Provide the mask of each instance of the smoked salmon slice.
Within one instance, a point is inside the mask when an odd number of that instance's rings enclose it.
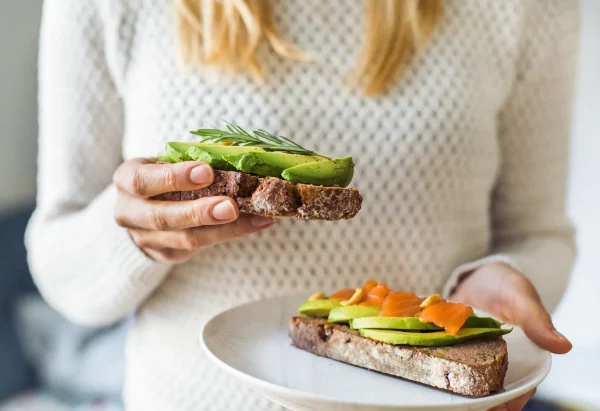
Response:
[[[383,284],[377,284],[375,287],[371,288],[366,296],[363,300],[359,305],[364,306],[371,306],[380,307],[389,291],[387,285]]]
[[[434,323],[436,325],[445,329],[445,331],[452,335],[456,335],[459,329],[463,326],[470,315],[473,315],[473,308],[460,303],[444,302],[440,302],[429,306],[422,310],[419,316],[421,321]]]
[[[443,299],[429,297],[431,305],[423,304],[426,308],[421,308],[421,304],[427,299],[410,292],[398,292],[390,291],[386,284],[380,283],[374,280],[367,280],[362,288],[363,299],[358,305],[365,306],[381,307],[378,316],[391,317],[419,317],[422,322],[432,323],[442,328],[451,335],[456,335],[470,316],[474,314],[472,307],[459,303],[448,302]],[[349,288],[340,290],[329,296],[330,300],[349,300],[354,296],[356,289]]]
[[[381,306],[382,308],[378,316],[403,317],[407,317],[418,316],[418,314],[421,310],[420,305],[424,300],[424,298],[419,297],[413,293],[409,292],[389,292],[386,296]]]
[[[369,292],[379,284],[377,281],[373,280],[367,280],[363,286],[363,292],[365,296],[367,296]]]
[[[342,289],[333,294],[329,296],[329,299],[334,300],[347,300],[351,298],[354,294],[356,290],[354,289]]]

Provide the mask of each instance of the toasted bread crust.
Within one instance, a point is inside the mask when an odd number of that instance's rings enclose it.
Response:
[[[354,365],[470,396],[484,396],[502,390],[508,364],[507,345],[502,338],[474,340],[451,346],[439,347],[416,347],[388,344],[361,337],[358,332],[345,326],[330,323],[325,320],[313,319],[305,317],[293,317],[289,323],[289,333],[294,346],[312,353]]]
[[[182,192],[171,192],[157,197],[154,199],[175,201],[192,200],[204,197],[225,195],[234,198],[241,212],[269,217],[291,217],[303,220],[325,220],[329,221],[350,219],[354,217],[361,208],[362,197],[356,189],[336,187],[329,187],[301,184],[294,184],[282,179],[270,177],[263,178],[240,172],[214,170],[215,179],[212,185],[204,189]]]

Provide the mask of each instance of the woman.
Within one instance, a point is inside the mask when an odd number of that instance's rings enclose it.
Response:
[[[40,65],[40,138],[38,207],[28,229],[27,242],[35,281],[50,304],[75,322],[93,325],[111,323],[136,310],[136,323],[128,338],[125,401],[129,410],[267,410],[276,408],[254,394],[237,387],[204,359],[197,345],[197,334],[204,321],[219,310],[253,299],[300,291],[334,290],[373,278],[423,295],[438,292],[484,309],[505,321],[519,324],[536,344],[555,353],[566,353],[572,345],[554,329],[548,313],[561,297],[574,256],[573,231],[563,209],[577,12],[571,1],[365,1],[307,1],[212,0],[202,1],[46,0],[44,11]],[[309,148],[339,156],[352,155],[358,166],[353,184],[364,194],[363,210],[352,221],[332,223],[280,221],[240,214],[232,199],[217,197],[166,205],[148,199],[166,191],[196,189],[211,184],[212,169],[199,163],[157,164],[153,158],[167,140],[194,140],[187,131],[217,123],[222,119],[287,135]],[[509,404],[511,409],[520,409],[532,393]]]

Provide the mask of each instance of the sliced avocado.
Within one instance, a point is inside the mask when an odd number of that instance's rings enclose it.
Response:
[[[365,329],[360,329],[360,334],[364,337],[390,344],[399,345],[426,346],[442,346],[456,344],[470,339],[498,337],[505,334],[510,333],[513,329],[487,328],[463,328],[458,331],[457,335],[453,336],[444,331],[422,332],[409,332],[393,330]]]
[[[441,328],[432,323],[424,323],[417,317],[398,317],[372,316],[374,317],[354,318],[351,323],[351,328],[358,329],[379,329],[402,330],[441,330]]]
[[[354,164],[351,156],[343,158],[339,158],[299,165],[284,170],[280,175],[285,179],[292,182],[318,185],[329,186],[338,186],[345,187],[349,185],[352,180],[354,171]]]
[[[215,169],[227,171],[235,171],[235,167],[234,167],[225,160],[221,154],[208,152],[196,147],[190,147],[185,153],[193,160],[203,162],[208,164]]]
[[[261,176],[269,176],[283,178],[291,182],[328,186],[340,186],[345,187],[350,184],[354,171],[354,164],[351,157],[332,159],[328,159],[318,156],[309,156],[279,152],[269,152],[259,147],[245,146],[229,146],[220,144],[184,142],[167,142],[164,152],[160,155],[161,160],[173,163],[185,161],[203,161],[220,170],[236,170]]]
[[[262,176],[269,176],[281,178],[283,171],[287,169],[302,165],[324,161],[324,157],[310,156],[277,152],[246,152],[244,153],[238,153],[223,155],[223,159],[238,170],[243,172],[255,174]]]
[[[364,317],[374,317],[379,313],[380,309],[379,307],[367,306],[351,305],[349,306],[345,306],[333,308],[329,314],[328,321],[334,323],[339,323],[348,322],[354,319]]]
[[[235,146],[228,146],[220,144],[185,142],[168,142],[165,147],[165,155],[172,160],[169,162],[193,161],[191,160],[205,162],[215,168],[223,170],[236,170],[228,162],[223,160],[223,155],[247,153],[248,152],[265,152],[262,148],[257,147]]]
[[[169,142],[165,146],[164,155],[169,158],[170,158],[171,162],[175,163],[188,160],[192,160],[189,158],[186,159],[186,154],[187,148],[183,145],[187,143]]]
[[[227,155],[228,154],[237,154],[247,152],[264,152],[263,148],[250,146],[230,146],[222,144],[206,143],[182,142],[166,142],[166,147],[181,153],[186,153],[190,148],[194,147],[199,150],[215,154]]]
[[[173,159],[169,153],[166,150],[162,152],[157,155],[159,161],[169,163],[174,163],[179,162],[174,160]]]
[[[490,317],[479,317],[472,314],[466,321],[462,328],[501,328],[502,323]]]
[[[319,299],[321,300],[309,300],[302,303],[298,310],[298,313],[313,317],[322,317],[326,318],[329,314],[332,309],[340,306],[340,300]]]
[[[432,323],[424,323],[417,317],[381,317],[377,316],[369,317],[365,316],[364,318],[355,318],[351,323],[351,327],[357,329],[367,328],[372,329],[409,330],[441,330],[441,328]],[[500,323],[492,318],[484,317],[470,316],[466,321],[462,328],[500,328]]]

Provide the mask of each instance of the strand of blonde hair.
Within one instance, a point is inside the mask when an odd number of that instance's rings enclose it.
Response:
[[[260,81],[264,80],[264,71],[259,61],[258,50],[262,43],[266,43],[274,52],[283,57],[300,61],[307,61],[307,55],[292,45],[282,37],[275,27],[271,0],[177,0],[177,6],[181,63],[188,65],[215,65],[234,72],[247,72]],[[364,0],[365,17],[363,33],[363,42],[353,77],[367,95],[381,94],[399,77],[411,57],[421,48],[434,31],[442,11],[442,0]]]

